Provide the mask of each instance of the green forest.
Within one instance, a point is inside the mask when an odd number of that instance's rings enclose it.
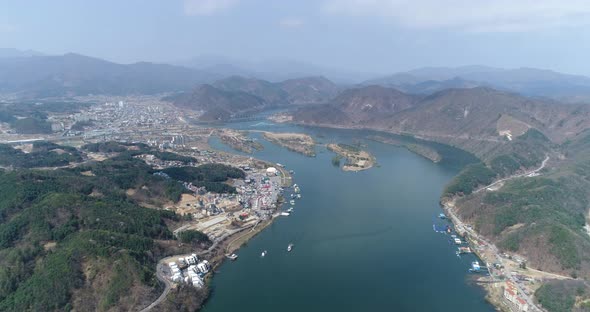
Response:
[[[43,170],[20,168],[8,171],[0,170],[0,311],[31,311],[104,310],[119,304],[127,289],[141,285],[158,288],[154,273],[156,261],[167,252],[157,244],[155,240],[174,240],[173,235],[165,223],[179,221],[179,216],[169,211],[144,208],[133,198],[126,195],[126,190],[148,188],[153,196],[166,200],[177,200],[184,189],[181,184],[153,174],[153,169],[125,152],[101,162],[88,162],[77,167],[52,170]],[[2,145],[2,155],[11,155],[12,164],[19,163],[19,167],[46,162],[42,154],[53,157],[50,151],[58,148],[81,157],[75,149],[57,146],[50,143],[38,143],[33,150],[38,154],[33,162],[9,146]],[[199,232],[182,239],[209,244],[209,239]],[[80,300],[74,300],[75,289],[82,294],[90,291],[96,295],[88,296],[83,309]],[[108,276],[107,282],[99,285],[94,284],[98,276]],[[81,174],[90,171],[92,175]]]

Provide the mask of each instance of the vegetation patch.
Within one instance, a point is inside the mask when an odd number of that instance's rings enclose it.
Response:
[[[457,194],[462,195],[466,195],[470,194],[479,186],[484,186],[490,184],[496,176],[496,173],[490,169],[483,163],[478,163],[474,164],[471,164],[465,167],[448,185],[445,190],[445,195],[453,195]]]

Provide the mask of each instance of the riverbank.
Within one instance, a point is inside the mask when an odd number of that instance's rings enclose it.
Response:
[[[456,207],[456,199],[449,199],[440,203],[446,214],[454,225],[456,232],[463,236],[476,256],[484,263],[488,270],[489,276],[479,278],[478,281],[486,292],[486,299],[498,309],[502,311],[509,311],[513,308],[514,304],[505,297],[504,292],[507,283],[514,285],[513,290],[515,297],[519,298],[526,303],[528,311],[544,311],[536,302],[534,296],[535,291],[541,286],[544,280],[553,279],[571,279],[571,277],[561,275],[542,271],[527,267],[525,258],[519,255],[511,255],[500,251],[496,245],[486,239],[473,229],[471,225],[464,223],[458,216],[455,211]]]
[[[346,159],[346,163],[342,167],[342,171],[359,171],[366,170],[372,168],[375,164],[375,157],[368,152],[357,147],[345,144],[328,144],[327,149]]]
[[[203,213],[204,206],[200,201],[208,200],[209,196],[200,194],[192,196],[186,195],[173,207],[169,208],[183,215],[192,215],[191,219],[173,231],[175,235],[185,230],[197,230],[207,235],[214,242],[206,249],[196,253],[200,259],[208,261],[211,268],[210,273],[204,277],[205,287],[200,288],[185,284],[172,282],[169,274],[165,274],[163,269],[169,261],[176,261],[186,254],[178,254],[169,256],[159,261],[156,270],[158,279],[165,285],[164,290],[159,298],[142,311],[158,310],[165,309],[169,303],[166,299],[173,289],[176,295],[185,297],[192,292],[202,293],[202,298],[208,298],[210,294],[209,286],[217,268],[227,260],[227,256],[235,252],[248,241],[260,233],[279,216],[278,212],[284,204],[283,189],[292,186],[292,176],[283,166],[276,163],[250,157],[246,158],[237,154],[220,151],[210,152],[222,154],[228,157],[218,157],[226,164],[242,168],[247,174],[246,179],[232,181],[232,186],[237,187],[243,201],[238,201],[230,196],[221,197],[215,202],[216,210],[211,214]],[[276,175],[269,175],[266,169],[272,167],[278,170]],[[202,307],[204,302],[192,303]],[[166,302],[163,307],[158,307],[161,302]],[[253,198],[250,194],[257,194]]]

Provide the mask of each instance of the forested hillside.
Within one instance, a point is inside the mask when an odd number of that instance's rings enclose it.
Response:
[[[178,181],[153,174],[154,170],[143,161],[132,156],[146,151],[147,147],[140,145],[128,152],[126,145],[111,142],[85,146],[85,150],[98,150],[117,151],[116,155],[104,161],[83,163],[73,168],[43,170],[24,168],[32,163],[9,145],[2,146],[3,153],[10,156],[14,170],[0,170],[0,311],[119,311],[138,310],[157,297],[160,287],[155,277],[156,261],[171,252],[167,249],[170,241],[175,240],[167,224],[179,221],[179,216],[169,211],[144,208],[134,196],[129,196],[127,190],[144,190],[152,198],[162,201],[176,201],[185,189]],[[72,148],[56,146],[50,143],[39,143],[34,147],[39,153],[45,149],[59,148],[77,156],[84,153]],[[217,168],[202,170],[207,180],[212,173],[219,180]],[[208,244],[207,237],[198,236],[183,238],[186,243],[197,238]],[[206,295],[198,291],[199,300],[187,300],[198,306]],[[40,153],[33,164],[45,161]],[[163,154],[166,158],[177,154]]]

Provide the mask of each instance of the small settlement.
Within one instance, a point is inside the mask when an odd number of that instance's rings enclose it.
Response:
[[[189,183],[185,183],[185,187],[193,192],[190,194],[184,194],[182,200],[176,206],[167,208],[183,215],[190,215],[192,221],[174,231],[175,236],[186,230],[197,230],[207,235],[212,242],[214,246],[221,243],[226,239],[240,232],[252,232],[257,228],[262,229],[261,223],[282,215],[288,215],[288,213],[277,211],[283,199],[284,188],[290,186],[290,177],[281,165],[264,167],[252,164],[243,164],[238,166],[247,173],[246,178],[233,180],[232,184],[236,189],[236,194],[220,194],[209,192],[204,187],[196,187]],[[164,271],[165,277],[173,283],[185,283],[197,287],[204,286],[203,278],[211,269],[210,263],[206,260],[202,259],[196,254],[183,257],[177,257],[167,263],[169,270]],[[236,260],[238,256],[234,254],[226,254],[227,259]],[[295,185],[294,191],[298,192],[299,188]]]
[[[191,285],[195,287],[200,288],[204,286],[204,276],[209,272],[211,268],[207,260],[202,260],[200,261],[196,254],[194,254],[184,257],[180,257],[175,261],[167,262],[168,270],[164,272],[169,276],[171,281],[175,283],[183,283]]]

